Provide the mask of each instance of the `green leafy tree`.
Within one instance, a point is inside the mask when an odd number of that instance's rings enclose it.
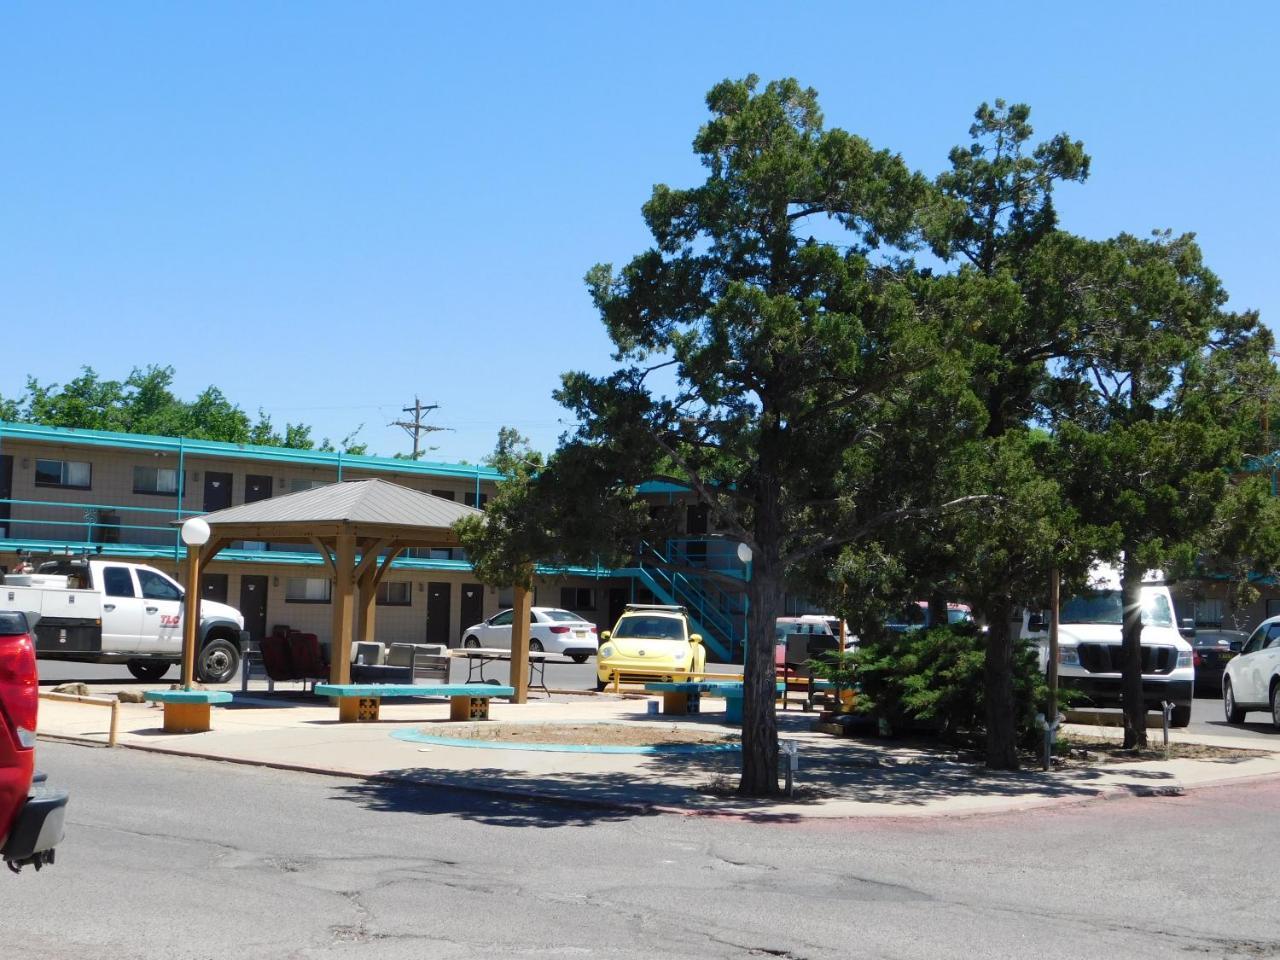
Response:
[[[1145,240],[1125,234],[1098,246],[1097,273],[1088,295],[1089,321],[1067,366],[1076,392],[1056,428],[1062,448],[1070,499],[1095,527],[1112,529],[1119,542],[1123,599],[1123,688],[1126,747],[1144,747],[1147,743],[1142,685],[1141,635],[1142,627],[1141,585],[1145,570],[1166,567],[1189,571],[1229,486],[1227,470],[1241,464],[1242,444],[1258,421],[1255,389],[1235,372],[1264,370],[1274,341],[1255,313],[1231,313],[1224,308],[1228,297],[1218,278],[1207,268],[1193,236],[1161,233]]]
[[[1031,529],[1049,522],[1044,509],[1047,492],[1036,476],[1037,460],[1027,458],[1039,443],[1028,431],[1042,417],[1057,363],[1073,351],[1081,317],[1075,289],[1080,270],[1074,239],[1060,232],[1052,195],[1059,184],[1086,180],[1090,163],[1082,144],[1062,133],[1035,145],[1028,106],[998,101],[980,106],[970,129],[971,144],[951,150],[950,169],[936,179],[941,200],[932,207],[927,234],[934,253],[959,267],[928,289],[934,309],[946,319],[965,352],[974,387],[985,412],[984,443],[955,453],[958,460],[967,459],[1005,503],[1033,511],[1027,515],[1004,509],[989,523],[965,531],[965,549],[956,551],[957,575],[968,583],[969,596],[989,626],[986,645],[985,692],[988,767],[1003,769],[1017,768],[1017,724],[1013,669],[1018,638],[1011,619],[1020,606],[1043,591],[1052,563],[1052,545],[1065,540],[1057,533],[1038,529],[1036,541],[1026,539]],[[1006,462],[1015,473],[992,472],[990,466]]]
[[[601,264],[588,273],[588,284],[616,350],[617,370],[603,377],[567,373],[557,397],[575,413],[578,426],[548,467],[561,476],[587,473],[631,515],[633,503],[624,492],[647,478],[683,483],[709,511],[713,527],[752,549],[749,642],[745,668],[742,794],[767,795],[777,792],[773,627],[790,573],[899,521],[966,503],[962,495],[946,505],[917,498],[915,440],[922,422],[945,423],[958,434],[978,429],[982,414],[933,317],[921,309],[920,286],[931,281],[902,257],[934,196],[927,181],[907,168],[900,158],[842,130],[825,128],[815,92],[787,79],[763,88],[750,77],[717,85],[706,98],[712,116],[693,141],[708,174],[702,184],[685,190],[657,185],[643,211],[655,244],[618,271]],[[816,239],[818,231],[836,234],[839,243]]]
[[[0,420],[36,423],[64,427],[309,449],[316,447],[309,425],[288,423],[283,434],[275,430],[269,417],[260,410],[255,423],[216,386],[209,386],[192,401],[183,401],[171,391],[175,374],[173,366],[150,366],[134,369],[124,381],[102,379],[92,367],[83,367],[80,375],[63,385],[42,383],[28,376],[24,396],[13,399],[0,399]],[[355,442],[359,427],[340,442],[341,449],[354,455],[367,452],[366,445]],[[335,449],[326,439],[323,449]]]

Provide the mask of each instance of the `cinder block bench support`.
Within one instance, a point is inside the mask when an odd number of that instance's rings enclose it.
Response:
[[[450,720],[489,720],[489,701],[495,697],[514,697],[514,687],[482,684],[453,685],[437,684],[321,684],[315,685],[314,692],[321,696],[335,697],[338,701],[340,722],[368,722],[379,720],[381,698],[450,698]]]
[[[145,701],[162,703],[164,710],[164,723],[163,728],[166,733],[185,733],[206,732],[211,729],[211,705],[232,702],[232,694],[225,691],[175,690],[158,690],[144,692]]]

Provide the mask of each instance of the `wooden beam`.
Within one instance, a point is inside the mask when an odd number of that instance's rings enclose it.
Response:
[[[230,541],[224,537],[218,536],[214,536],[199,550],[199,563],[201,567],[205,566],[214,556],[229,544]]]
[[[511,639],[510,684],[515,690],[514,703],[527,703],[529,670],[529,655],[532,590],[518,584],[514,589]]]
[[[333,559],[334,568],[333,587],[331,594],[332,618],[332,631],[330,648],[331,664],[331,682],[341,684],[349,683],[351,651],[353,636],[353,595],[354,589],[353,574],[355,547],[355,538],[349,534],[342,534],[337,538],[335,555]]]
[[[393,562],[406,549],[403,545],[393,544],[389,550],[384,560],[378,567],[374,575],[374,587],[376,588],[382,581],[391,568]]]
[[[309,542],[313,544],[323,557],[333,576],[337,577],[337,567],[335,561],[328,548],[318,537],[310,537]]]
[[[355,579],[359,582],[370,566],[377,563],[379,554],[391,544],[390,538],[382,538],[367,545],[361,544],[361,559],[355,570]]]

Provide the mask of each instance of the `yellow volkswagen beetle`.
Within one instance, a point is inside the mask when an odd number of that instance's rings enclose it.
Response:
[[[653,680],[668,676],[674,679],[699,678],[705,667],[706,652],[700,634],[690,633],[687,611],[683,606],[628,604],[613,629],[602,633],[597,661],[597,689],[602,690],[612,683],[616,672],[622,679]]]

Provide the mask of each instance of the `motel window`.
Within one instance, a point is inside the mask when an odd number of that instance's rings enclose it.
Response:
[[[378,586],[376,603],[381,606],[410,606],[412,602],[412,583],[405,581],[385,581]]]
[[[478,502],[474,491],[469,491],[464,494],[464,505],[472,507],[477,507],[482,510],[485,509],[487,502],[489,498],[487,493],[480,493]]]
[[[293,603],[326,603],[330,602],[331,581],[325,578],[289,578],[286,585],[286,602]]]
[[[134,466],[133,471],[133,493],[138,494],[150,494],[170,496],[176,496],[178,489],[179,475],[177,469],[140,466]]]
[[[39,459],[35,461],[35,486],[60,487],[86,490],[91,488],[91,467],[89,463],[73,461]]]
[[[308,479],[294,479],[290,481],[290,492],[294,493],[313,489],[324,485],[324,481]]]
[[[1195,606],[1195,621],[1197,626],[1220,628],[1224,620],[1224,601],[1220,598],[1209,598],[1196,601]]]
[[[455,501],[455,494],[453,490],[434,489],[430,491],[432,495],[437,497],[451,501]]]
[[[596,610],[595,591],[591,588],[561,587],[560,607],[567,610]]]

